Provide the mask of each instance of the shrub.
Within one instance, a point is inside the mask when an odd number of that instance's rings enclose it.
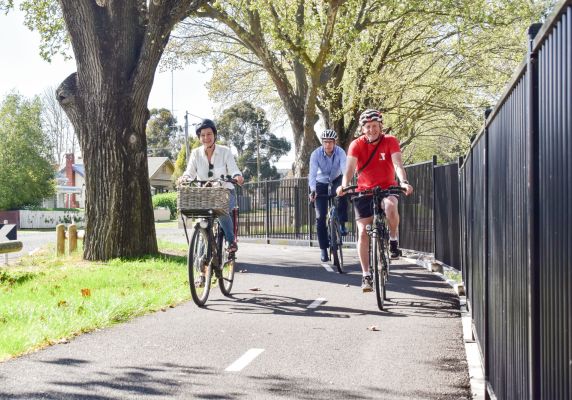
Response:
[[[153,208],[162,207],[169,208],[171,220],[176,218],[177,207],[176,203],[177,199],[177,192],[169,192],[167,193],[163,193],[157,194],[152,197]]]

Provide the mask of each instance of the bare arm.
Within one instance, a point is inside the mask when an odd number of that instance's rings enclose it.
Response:
[[[403,187],[406,191],[406,195],[409,195],[413,193],[413,187],[409,184],[407,180],[407,176],[405,168],[403,167],[402,158],[401,152],[398,152],[391,155],[397,177],[399,178],[401,187]]]
[[[342,191],[342,188],[348,186],[351,181],[355,171],[357,163],[357,158],[352,156],[347,156],[346,161],[346,166],[345,170],[343,174],[342,181],[341,185],[336,189],[337,196],[342,196],[346,193]]]

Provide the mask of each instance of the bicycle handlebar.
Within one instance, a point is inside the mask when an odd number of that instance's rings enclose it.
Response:
[[[198,185],[203,186],[207,187],[211,186],[215,183],[221,184],[226,182],[234,184],[238,184],[238,181],[230,176],[231,175],[222,175],[218,178],[216,178],[205,180],[199,180],[195,178],[194,180],[187,180],[180,182],[178,186],[188,186],[194,183],[195,184],[200,184]]]
[[[364,190],[359,192],[354,191],[357,187],[357,185],[353,185],[342,188],[342,191],[346,192],[350,195],[352,200],[357,197],[374,196],[387,197],[391,195],[400,195],[402,194],[407,190],[399,186],[392,186],[386,189],[381,189],[381,187],[377,186],[373,188]]]

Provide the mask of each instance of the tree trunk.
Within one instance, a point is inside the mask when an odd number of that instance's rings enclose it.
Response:
[[[147,162],[145,129],[148,113],[145,103],[137,105],[135,99],[127,95],[110,98],[105,95],[106,90],[89,92],[96,93],[87,99],[77,95],[81,92],[77,90],[76,74],[72,74],[58,89],[58,98],[68,113],[78,134],[85,165],[86,202],[85,206],[86,222],[86,234],[84,244],[84,258],[88,260],[105,260],[116,257],[130,257],[157,253],[157,248]],[[125,89],[124,93],[134,92]],[[86,114],[90,118],[83,118]]]
[[[77,0],[58,0],[74,52],[78,72],[69,76],[57,90],[57,98],[76,129],[84,159],[86,190],[86,231],[83,257],[88,260],[105,260],[116,257],[132,257],[157,253],[157,248],[147,162],[146,125],[149,115],[147,104],[157,66],[174,24],[184,16],[200,7],[206,0],[176,0],[148,2],[137,0],[107,1]]]

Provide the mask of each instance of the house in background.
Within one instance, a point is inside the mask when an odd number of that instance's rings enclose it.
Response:
[[[84,165],[81,163],[75,163],[75,155],[71,153],[65,155],[65,166],[56,172],[56,193],[53,198],[43,199],[42,207],[47,208],[84,208],[85,204],[85,177]]]
[[[55,197],[43,200],[42,208],[85,208],[85,174],[84,165],[79,158],[79,163],[75,163],[75,159],[74,154],[66,154],[65,159],[65,166],[56,173],[56,192]],[[174,163],[166,157],[148,157],[148,170],[152,194],[160,193],[173,190],[174,186],[171,178],[174,171]]]
[[[172,181],[172,176],[174,172],[174,163],[167,157],[148,157],[148,163],[149,177],[152,194],[161,193],[174,190],[174,185]]]

